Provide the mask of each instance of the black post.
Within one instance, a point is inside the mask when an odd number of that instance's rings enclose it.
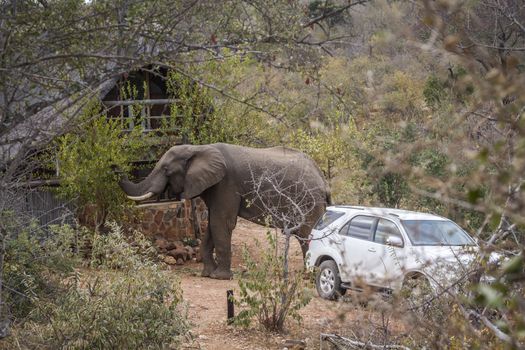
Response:
[[[234,313],[233,292],[233,290],[227,290],[227,322],[228,324],[232,324],[233,323]]]

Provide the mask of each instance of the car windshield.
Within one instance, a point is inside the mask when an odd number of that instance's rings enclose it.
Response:
[[[475,245],[471,237],[456,224],[452,221],[438,220],[402,220],[402,223],[413,245],[441,245],[452,246]]]

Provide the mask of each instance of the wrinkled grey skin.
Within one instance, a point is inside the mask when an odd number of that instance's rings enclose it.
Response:
[[[262,199],[254,196],[254,182],[261,174],[272,174],[283,169],[280,179],[280,188],[307,188],[310,195],[307,199],[311,205],[306,218],[306,223],[293,233],[300,237],[307,238],[314,224],[323,213],[329,199],[329,192],[324,177],[314,162],[301,152],[283,147],[259,149],[226,144],[213,144],[200,146],[186,145],[174,146],[163,155],[149,175],[142,182],[135,184],[124,178],[118,183],[128,196],[142,196],[151,191],[155,196],[164,192],[168,186],[171,193],[180,194],[182,198],[188,199],[201,196],[209,210],[209,221],[208,230],[202,240],[203,276],[220,279],[231,279],[231,234],[236,225],[238,216],[257,223],[262,223],[267,215],[265,211],[268,207],[260,203]],[[307,243],[300,240],[304,255],[307,249]],[[264,186],[258,192],[274,191]],[[292,186],[299,180],[303,183],[303,187]],[[278,228],[283,223],[274,223]],[[215,249],[216,260],[212,256]]]

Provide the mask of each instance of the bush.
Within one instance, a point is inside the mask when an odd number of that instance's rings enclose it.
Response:
[[[143,135],[139,125],[130,132],[124,134],[120,119],[109,119],[103,114],[101,105],[95,101],[88,105],[82,112],[81,119],[76,130],[59,138],[57,142],[58,153],[57,157],[60,164],[61,185],[58,189],[59,194],[67,198],[75,199],[78,205],[82,207],[89,206],[93,209],[89,218],[89,222],[93,222],[97,231],[103,227],[107,218],[117,219],[123,216],[128,203],[125,194],[118,186],[119,175],[110,170],[113,165],[125,171],[130,171],[130,162],[140,158],[147,149],[147,136]]]
[[[125,237],[120,225],[109,223],[111,230],[105,237],[84,228],[75,229],[67,225],[53,226],[48,234],[34,226],[12,235],[12,239],[7,240],[4,270],[4,300],[9,308],[12,322],[11,336],[3,340],[2,345],[9,349],[29,348],[50,349],[64,348],[79,349],[128,349],[171,348],[176,346],[189,327],[184,310],[180,306],[182,295],[179,281],[154,263],[155,252],[150,242],[139,231]],[[82,257],[86,257],[85,263],[98,269],[81,273]]]
[[[90,266],[96,268],[123,269],[134,269],[144,265],[153,265],[156,255],[156,251],[151,242],[140,232],[135,230],[128,238],[124,233],[121,226],[114,222],[109,222],[108,226],[111,230],[106,234],[95,233],[92,238],[92,248],[90,256]]]
[[[6,240],[4,262],[2,300],[6,302],[11,318],[17,319],[25,317],[42,298],[58,298],[65,287],[58,282],[71,275],[80,260],[76,246],[79,233],[68,225],[50,227],[50,234],[48,235],[33,222],[29,227],[16,234],[12,233]]]
[[[78,349],[150,349],[173,348],[179,343],[180,337],[186,333],[189,327],[184,310],[179,306],[182,296],[179,282],[161,272],[155,265],[130,270],[123,273],[108,273],[101,276],[84,277],[79,275],[71,284],[59,303],[45,301],[38,304],[31,317],[20,329],[16,329],[10,340],[13,345],[17,343],[28,348],[55,349],[59,348]]]
[[[283,331],[285,320],[290,317],[298,322],[302,321],[298,311],[309,303],[312,294],[305,287],[302,271],[298,271],[285,277],[284,256],[278,254],[278,245],[275,238],[268,231],[267,236],[269,248],[259,250],[265,252],[260,262],[255,261],[245,247],[243,253],[244,261],[247,267],[246,274],[239,279],[240,297],[234,302],[244,309],[235,317],[234,324],[242,326],[250,326],[252,319],[256,318],[259,324],[267,330],[274,331]],[[255,245],[260,248],[259,242]]]
[[[426,105],[435,110],[446,100],[447,96],[446,84],[435,75],[431,74],[427,79],[424,86],[423,93],[424,98]]]

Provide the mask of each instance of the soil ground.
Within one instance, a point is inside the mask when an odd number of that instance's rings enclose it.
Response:
[[[285,341],[289,339],[305,341],[308,349],[319,349],[320,345],[319,337],[321,333],[334,333],[350,336],[366,341],[372,337],[377,337],[377,332],[386,329],[390,340],[396,340],[392,335],[404,331],[401,327],[385,326],[385,322],[392,322],[392,315],[385,317],[385,313],[376,308],[372,311],[370,307],[365,308],[356,303],[349,302],[350,298],[345,301],[327,301],[318,297],[313,284],[307,281],[313,296],[311,302],[300,312],[303,318],[302,324],[298,325],[293,322],[288,323],[286,333],[276,334],[263,331],[254,323],[253,327],[248,329],[227,325],[226,318],[227,312],[226,291],[232,289],[238,296],[238,276],[243,271],[242,258],[242,251],[244,244],[253,256],[260,256],[259,249],[256,245],[256,239],[260,242],[262,248],[266,246],[265,228],[240,219],[233,233],[232,242],[232,266],[234,273],[234,280],[226,281],[200,277],[201,263],[190,263],[172,268],[180,278],[185,300],[187,304],[189,318],[193,325],[192,332],[194,339],[185,343],[184,348],[191,349],[283,349]],[[298,242],[294,239],[291,246],[291,266],[300,267],[302,263],[302,256]]]

